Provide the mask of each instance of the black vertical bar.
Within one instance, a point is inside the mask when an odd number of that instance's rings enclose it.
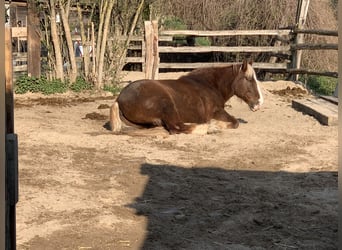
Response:
[[[6,137],[6,213],[7,217],[6,224],[6,250],[16,250],[16,204],[18,201],[18,149],[17,134],[7,134]]]
[[[12,55],[11,31],[10,27],[5,27],[5,73],[6,89],[5,93],[6,123],[6,143],[5,147],[6,155],[6,164],[5,175],[6,181],[5,185],[6,205],[6,242],[5,244],[6,250],[16,250],[16,206],[18,195],[18,187],[17,174],[18,170],[17,143],[17,137],[14,133],[14,106],[13,83]]]

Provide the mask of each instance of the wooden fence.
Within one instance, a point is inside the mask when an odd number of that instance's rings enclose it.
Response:
[[[291,48],[287,45],[282,46],[193,46],[180,47],[160,46],[159,49],[159,53],[209,53],[213,52],[232,53],[259,53],[266,52],[274,54],[286,54]],[[263,36],[263,35],[280,37],[281,38],[290,34],[291,30],[257,30],[249,31],[243,30],[221,31],[192,31],[182,30],[178,31],[161,31],[161,35],[181,36],[179,35],[195,37],[220,37],[243,36]],[[216,66],[224,64],[226,65],[226,62],[183,63],[165,63],[161,62],[158,68],[173,68],[190,69],[207,66]],[[287,63],[279,63],[257,62],[252,66],[259,69],[287,69]]]
[[[323,44],[291,43],[298,34],[305,34],[331,36],[338,36],[337,31],[315,30],[302,30],[294,29],[272,30],[241,30],[219,31],[178,30],[168,30],[151,33],[155,34],[151,36],[149,29],[153,30],[153,23],[149,22],[145,22],[145,27],[146,33],[145,37],[146,45],[146,56],[144,61],[146,77],[157,76],[156,72],[159,72],[159,69],[193,69],[206,66],[215,66],[226,65],[233,62],[192,62],[188,63],[170,62],[159,61],[163,53],[172,54],[184,54],[188,53],[193,54],[218,52],[223,53],[268,53],[272,55],[271,59],[267,62],[256,62],[252,65],[257,69],[269,72],[282,73],[291,75],[304,74],[321,75],[333,77],[338,77],[338,72],[317,71],[301,68],[299,63],[301,54],[297,51],[308,50],[338,50],[338,44]],[[274,46],[202,46],[169,46],[161,45],[157,35],[164,37],[169,36],[169,42],[178,36],[189,37],[210,37],[255,36],[264,36],[273,37],[276,41]],[[288,58],[281,62],[277,62],[277,57],[284,58]],[[152,25],[152,28],[147,27]],[[152,52],[152,55],[147,54]]]
[[[159,31],[156,22],[145,21],[145,36],[136,36],[131,38],[131,41],[126,59],[126,64],[139,64],[142,71],[146,73],[146,78],[158,78],[158,74],[160,69],[164,71],[179,69],[180,70],[189,70],[206,66],[217,66],[226,65],[233,62],[215,61],[217,62],[167,62],[159,59],[165,54],[184,56],[188,54],[199,54],[216,52],[229,54],[230,53],[268,53],[272,55],[271,59],[266,62],[256,62],[252,65],[257,69],[267,72],[288,74],[289,75],[304,74],[321,75],[335,77],[339,77],[337,72],[320,71],[320,72],[302,68],[296,64],[298,55],[297,51],[306,50],[338,50],[338,44],[323,44],[289,43],[296,35],[301,34],[332,36],[338,37],[337,31],[317,30],[282,29],[278,30],[238,30],[216,31],[182,30],[169,30]],[[233,36],[248,37],[259,37],[266,36],[274,38],[277,42],[272,46],[177,46],[174,42],[177,37],[234,37]],[[12,43],[14,50],[12,55],[13,59],[13,68],[14,78],[20,74],[27,74],[27,52],[24,48],[27,43],[27,34],[26,27],[12,27]],[[278,61],[277,58],[286,58]]]

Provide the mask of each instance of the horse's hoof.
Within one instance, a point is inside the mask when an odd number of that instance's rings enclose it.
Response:
[[[233,128],[236,129],[239,127],[239,122],[237,120],[237,122],[233,124]]]
[[[237,129],[239,126],[239,122],[237,121],[235,122],[233,122],[228,125],[227,124],[227,128],[233,129]]]
[[[208,134],[218,134],[224,132],[220,129],[216,128],[210,128],[207,133]]]
[[[199,125],[194,125],[194,127],[192,131],[191,130],[191,134],[195,134],[202,135],[207,134],[209,129],[209,124],[197,124]]]

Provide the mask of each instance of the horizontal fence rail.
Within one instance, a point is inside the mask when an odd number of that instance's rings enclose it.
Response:
[[[215,31],[211,31],[189,30],[166,30],[160,31],[160,35],[177,36],[177,35],[196,36],[208,37],[213,36],[237,36],[246,35],[250,36],[255,35],[260,35],[281,36],[288,35],[292,32],[291,31],[290,29],[286,29],[282,30],[233,30]]]
[[[170,69],[192,69],[204,67],[212,67],[217,66],[217,67],[230,65],[234,63],[220,62],[207,62],[203,63],[159,63],[159,68]],[[261,69],[282,70],[282,72],[286,71],[287,67],[287,63],[276,63],[278,64],[271,63],[262,63],[254,62],[253,64],[253,68]]]
[[[218,52],[233,53],[254,52],[254,53],[261,52],[262,52],[285,53],[289,51],[290,51],[290,46],[281,46],[277,47],[263,46],[239,46],[235,47],[219,46],[210,46],[196,47],[198,46],[192,47],[188,46],[184,47],[182,47],[160,46],[159,48],[159,52],[162,53],[199,53]]]
[[[329,36],[333,36],[337,37],[338,35],[338,31],[332,30],[303,30],[295,29],[291,32],[298,34],[307,34],[318,35]]]
[[[291,48],[291,50],[338,50],[338,44],[294,44],[290,46]]]

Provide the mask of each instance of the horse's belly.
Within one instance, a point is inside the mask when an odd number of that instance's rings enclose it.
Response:
[[[138,81],[132,83],[125,88],[120,94],[117,100],[121,112],[125,118],[134,123],[144,124],[148,124],[157,125],[161,123],[160,119],[162,115],[162,110],[163,104],[168,97],[160,88],[161,87],[155,85],[148,81]]]
[[[206,114],[203,109],[199,104],[197,107],[189,108],[184,109],[184,107],[179,108],[179,113],[181,120],[185,122],[186,123],[205,123],[210,120],[208,119]]]
[[[161,124],[163,120],[172,119],[180,121],[178,122],[191,123],[204,123],[210,120],[207,114],[207,108],[203,100],[198,95],[194,95],[191,91],[186,92],[184,91],[177,91],[168,86],[163,86],[160,82],[152,81],[138,81],[130,84],[121,92],[117,100],[121,111],[125,118],[134,123],[147,124],[154,124],[152,125]]]

